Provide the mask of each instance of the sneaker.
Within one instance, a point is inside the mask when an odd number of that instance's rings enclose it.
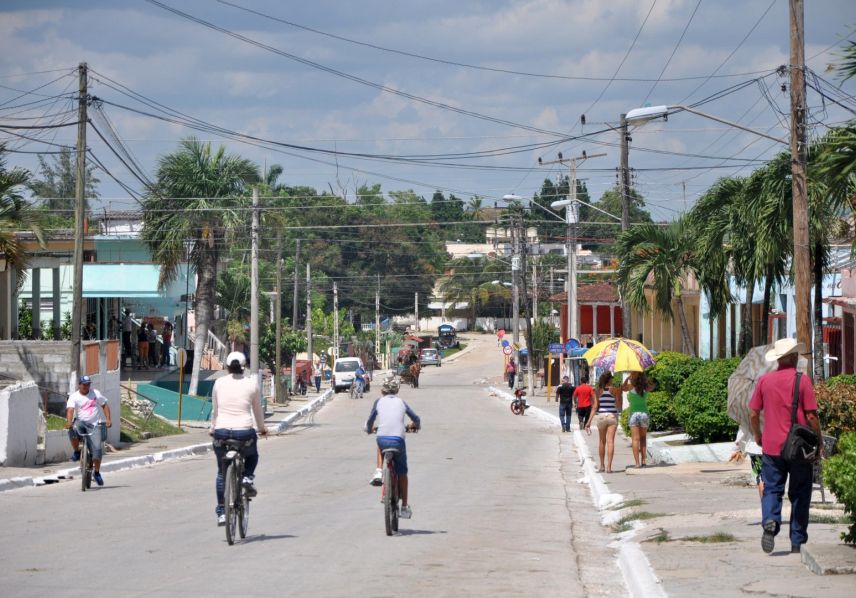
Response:
[[[254,485],[254,479],[248,476],[244,476],[242,480],[242,484],[244,488],[245,495],[250,498],[257,496],[257,491]]]
[[[96,482],[98,486],[102,486],[104,485],[104,481],[100,473],[101,472],[94,472],[93,474],[93,478],[95,482]]]
[[[410,505],[401,506],[399,510],[399,517],[403,519],[410,519],[412,516],[412,511]]]
[[[379,467],[375,472],[370,482],[371,486],[381,486],[383,482],[382,481],[382,471]]]
[[[222,513],[217,515],[217,525],[220,526],[225,526],[226,522],[226,518],[225,513]]]
[[[791,553],[794,554],[800,554],[801,552],[801,545],[796,544],[792,544],[791,547]]]
[[[763,531],[761,545],[764,552],[769,554],[773,551],[775,542],[776,526],[776,521],[768,521],[763,526]]]
[[[71,459],[72,462],[76,462],[80,460],[81,452],[78,450],[74,450]]]

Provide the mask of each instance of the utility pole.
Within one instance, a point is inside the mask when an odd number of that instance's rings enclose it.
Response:
[[[532,290],[533,318],[537,324],[538,318],[538,307],[537,302],[538,292],[537,269],[537,264],[533,259],[532,286],[533,284]]]
[[[551,266],[550,271],[550,297],[552,298],[554,292],[554,268],[555,267]],[[551,299],[550,304],[550,310],[549,319],[551,326],[553,323],[553,317],[554,305]]]
[[[81,336],[81,320],[83,308],[82,288],[83,284],[84,223],[85,215],[86,165],[86,133],[88,96],[87,77],[87,63],[80,63],[79,68],[78,125],[77,138],[75,212],[75,233],[73,259],[73,288],[71,362],[72,378],[70,382],[70,391],[73,392],[77,387],[77,378],[80,372]]]
[[[523,306],[526,330],[525,336],[527,353],[527,379],[526,383],[529,396],[533,396],[534,388],[534,377],[536,356],[532,340],[532,315],[529,308],[530,304],[526,280],[526,268],[528,264],[527,254],[528,252],[528,237],[522,235],[523,245],[521,259],[522,273],[521,277],[524,300]],[[525,229],[521,223],[521,231],[525,234]]]
[[[257,376],[259,371],[259,333],[258,329],[259,319],[259,304],[258,300],[259,286],[259,195],[258,188],[254,188],[252,192],[252,220],[251,243],[251,311],[250,332],[251,336],[250,345],[250,365],[249,370],[252,375]]]
[[[296,239],[296,248],[294,264],[293,281],[293,302],[292,329],[296,332],[298,329],[298,323],[299,313],[298,309],[299,299],[299,274],[300,252],[300,239]],[[297,386],[296,369],[296,353],[293,353],[291,363],[291,392],[296,393]]]
[[[312,318],[311,285],[311,267],[310,263],[306,263],[306,303],[307,307],[306,320],[307,350],[307,356],[310,362],[310,368],[313,364],[313,341]]]
[[[415,291],[415,329],[418,334],[420,329],[419,322],[419,293]]]
[[[334,343],[333,348],[333,357],[335,361],[339,356],[339,318],[338,295],[337,283],[333,282],[333,295],[334,317],[334,326],[333,339]]]
[[[626,118],[626,114],[620,114],[620,190],[622,201],[622,211],[621,226],[622,232],[628,230],[629,226],[629,208],[630,196],[629,173],[629,144],[630,138],[628,134],[628,127]],[[632,337],[631,317],[625,297],[621,295],[622,325],[622,337],[629,339]]]
[[[519,342],[519,283],[518,279],[520,271],[519,236],[517,215],[512,216],[511,230],[512,240],[512,316],[513,322],[512,341],[514,345],[515,355],[518,350]]]
[[[281,242],[281,232],[277,232],[277,239],[276,283],[275,314],[275,361],[274,384],[275,388],[274,401],[276,403],[280,402],[281,396],[281,390],[280,386],[281,382],[282,356],[281,348],[282,330],[281,326],[282,302],[282,270],[283,264]]]
[[[376,276],[377,285],[376,283],[375,310],[375,360],[380,356],[380,319],[379,315],[380,305],[380,277],[378,273]]]
[[[812,339],[810,319],[810,298],[811,278],[806,172],[807,154],[806,121],[806,99],[804,53],[804,0],[789,0],[790,26],[790,79],[791,125],[790,138],[792,185],[792,200],[794,243],[795,300],[796,332],[798,341],[804,344],[809,371],[813,371],[812,366]],[[822,355],[815,355],[815,359],[822,359]],[[816,284],[823,283],[819,279]]]

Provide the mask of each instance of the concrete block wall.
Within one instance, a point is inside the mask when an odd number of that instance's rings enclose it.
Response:
[[[23,382],[5,387],[0,392],[0,466],[31,466],[36,464],[37,456],[37,440],[39,420],[39,407],[41,400],[41,394],[36,384],[32,382]]]
[[[70,341],[33,341],[20,340],[16,341],[0,341],[0,373],[4,378],[22,381],[33,381],[44,390],[48,391],[50,404],[62,402],[69,389],[70,375],[70,359],[71,345]]]
[[[44,462],[47,463],[67,461],[71,458],[72,451],[67,430],[49,430],[46,434],[45,441]]]

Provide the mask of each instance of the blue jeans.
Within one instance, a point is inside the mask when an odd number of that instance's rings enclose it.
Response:
[[[103,443],[106,432],[106,428],[102,423],[92,424],[75,419],[72,426],[68,431],[69,439],[85,439],[88,444],[93,460],[100,460],[103,456]]]
[[[397,475],[407,475],[408,471],[406,451],[406,445],[403,438],[395,436],[377,436],[377,444],[381,451],[387,448],[397,448],[399,451],[393,458],[395,465]]]
[[[573,403],[564,404],[560,402],[559,409],[559,415],[560,421],[563,431],[569,431],[571,426],[571,422],[573,410]]]
[[[213,439],[218,440],[224,440],[228,439],[243,440],[256,439],[256,442],[244,450],[244,476],[253,477],[259,458],[257,447],[257,433],[253,428],[241,429],[227,429],[221,428],[214,430]],[[217,503],[217,514],[222,513],[224,508],[225,474],[230,461],[224,459],[227,452],[226,447],[220,446],[215,442],[214,447],[217,463],[216,489]]]
[[[761,477],[764,483],[764,491],[762,499],[762,522],[775,521],[777,534],[781,524],[781,513],[786,479],[789,481],[788,496],[791,503],[791,513],[789,525],[791,545],[798,545],[806,544],[808,537],[807,530],[813,480],[813,467],[811,463],[799,464],[788,463],[780,457],[764,454],[762,458]]]

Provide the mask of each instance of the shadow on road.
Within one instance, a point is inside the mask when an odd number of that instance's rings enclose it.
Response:
[[[272,535],[260,534],[255,536],[250,536],[244,539],[242,543],[247,543],[264,541],[284,539],[294,538],[298,537],[290,534]]]
[[[448,533],[444,530],[436,531],[431,530],[401,529],[397,533],[402,536],[415,535],[421,535],[444,534]]]

